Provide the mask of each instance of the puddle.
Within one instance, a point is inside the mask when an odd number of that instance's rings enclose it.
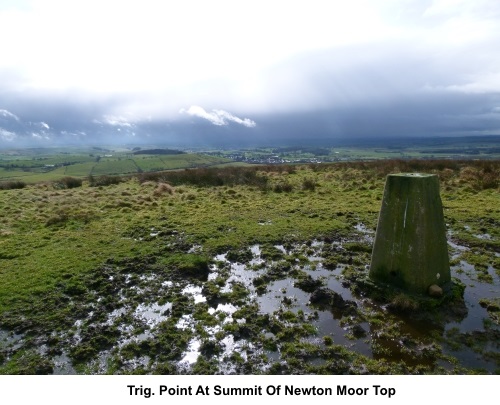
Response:
[[[252,245],[250,248],[251,251],[255,258],[255,256],[256,256],[260,257],[261,253],[261,250],[259,245]]]
[[[457,258],[458,257],[464,252],[471,250],[468,247],[459,245],[448,239],[448,244],[450,257],[452,260]]]
[[[227,304],[218,304],[217,308],[212,308],[214,307],[209,308],[208,313],[213,315],[214,313],[219,312],[226,313],[224,314],[231,315],[237,311],[237,307],[229,303]],[[228,318],[225,319],[228,320]]]
[[[192,254],[197,254],[202,252],[203,250],[202,246],[200,245],[193,245],[187,252],[187,253]]]
[[[480,306],[479,301],[482,298],[496,298],[500,297],[500,277],[494,272],[491,266],[488,270],[493,280],[492,284],[478,281],[475,272],[474,266],[462,260],[459,265],[451,267],[452,277],[458,278],[466,287],[464,293],[464,300],[468,311],[466,317],[459,322],[453,322],[446,325],[446,330],[453,328],[457,328],[462,332],[467,332],[480,330],[484,330],[484,319],[488,318],[488,313],[486,309]]]
[[[182,290],[182,294],[191,296],[194,300],[195,304],[197,303],[206,302],[206,298],[202,295],[202,287],[199,286],[189,285]]]
[[[24,341],[24,337],[22,334],[18,334],[0,329],[0,355],[6,353],[4,354],[12,353],[19,349],[23,347]]]
[[[256,297],[256,302],[259,304],[260,312],[266,314],[271,314],[280,309],[288,305],[283,302],[289,302],[288,306],[293,306],[300,302],[303,305],[309,302],[310,295],[295,287],[292,280],[287,279],[273,282],[269,286],[266,293]]]
[[[162,321],[168,318],[170,312],[172,308],[172,303],[168,303],[164,305],[160,305],[156,303],[149,305],[139,304],[135,310],[133,314],[136,318],[142,320],[151,328],[155,326]]]
[[[275,248],[285,254],[287,254],[287,251],[283,245],[274,245]]]
[[[269,220],[265,221],[262,220],[258,222],[258,225],[265,226],[272,225],[272,221]]]
[[[192,315],[183,315],[178,321],[176,325],[177,328],[182,330],[185,329],[194,329],[194,327],[196,323],[194,320]]]
[[[354,226],[354,228],[359,232],[369,234],[375,234],[375,231],[371,229],[369,229],[366,225],[362,223],[359,223]]]
[[[70,375],[77,374],[76,370],[74,369],[68,356],[65,352],[63,354],[55,356],[53,359],[54,368],[53,373],[55,375]]]
[[[201,341],[199,339],[195,338],[196,339],[192,339],[188,346],[188,348],[180,362],[180,364],[185,365],[190,365],[194,364],[197,360],[200,354]]]

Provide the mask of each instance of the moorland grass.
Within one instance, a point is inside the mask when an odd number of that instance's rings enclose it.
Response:
[[[265,245],[307,242],[314,240],[341,240],[351,234],[355,225],[362,224],[368,229],[375,230],[386,174],[403,171],[437,173],[440,177],[445,219],[453,240],[476,249],[468,255],[475,266],[493,266],[498,272],[498,258],[494,252],[500,252],[500,220],[499,189],[500,161],[388,161],[314,165],[210,168],[148,173],[99,182],[94,178],[78,183],[67,177],[57,182],[43,182],[19,188],[5,187],[0,193],[0,328],[27,334],[36,340],[37,331],[42,334],[71,327],[84,302],[95,299],[89,285],[106,263],[155,258],[149,265],[173,276],[206,273],[211,257],[229,250],[237,260],[248,260],[248,247],[257,243],[264,247],[263,255],[281,255]],[[4,373],[21,372],[24,363],[38,362],[47,370],[46,365],[28,345],[25,358],[19,354],[0,366]],[[354,244],[344,246],[347,253],[327,256],[335,268],[337,261],[354,260],[354,266],[367,260],[369,253],[365,247]],[[278,335],[284,339],[311,333],[303,324],[282,328]],[[72,355],[84,362],[95,354],[95,346],[89,346]],[[399,295],[393,302],[402,308],[413,308],[413,302]],[[232,300],[245,300],[247,291],[234,289]],[[184,332],[179,348],[184,349],[190,334]],[[188,304],[179,301],[173,309],[183,312]],[[287,322],[295,321],[291,313],[284,313]],[[286,265],[291,259],[284,257],[279,263]],[[166,324],[165,336],[172,332]],[[330,342],[325,350],[335,347]],[[477,238],[478,233],[489,237]]]

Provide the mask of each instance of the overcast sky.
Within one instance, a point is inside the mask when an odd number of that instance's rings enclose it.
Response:
[[[163,140],[244,137],[249,139],[320,138],[395,136],[435,136],[500,134],[500,0],[315,0],[293,1],[181,0],[0,0],[0,148],[19,142],[36,145],[64,140],[105,141]]]

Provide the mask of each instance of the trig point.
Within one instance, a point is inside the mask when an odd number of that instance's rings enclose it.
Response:
[[[397,286],[412,292],[421,293],[427,293],[431,285],[442,286],[451,281],[450,269],[442,204],[439,192],[439,181],[437,175],[416,173],[388,174],[386,181],[382,205],[379,216],[372,256],[370,271],[370,278]]]

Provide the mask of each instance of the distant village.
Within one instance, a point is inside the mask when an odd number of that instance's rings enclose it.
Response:
[[[282,164],[305,163],[319,163],[337,161],[343,160],[341,158],[329,157],[325,156],[319,157],[303,157],[305,156],[297,157],[281,156],[278,154],[268,153],[270,154],[260,153],[254,153],[248,154],[244,152],[225,153],[217,152],[206,152],[203,154],[220,157],[224,157],[232,160],[236,162],[242,162],[252,164]]]

